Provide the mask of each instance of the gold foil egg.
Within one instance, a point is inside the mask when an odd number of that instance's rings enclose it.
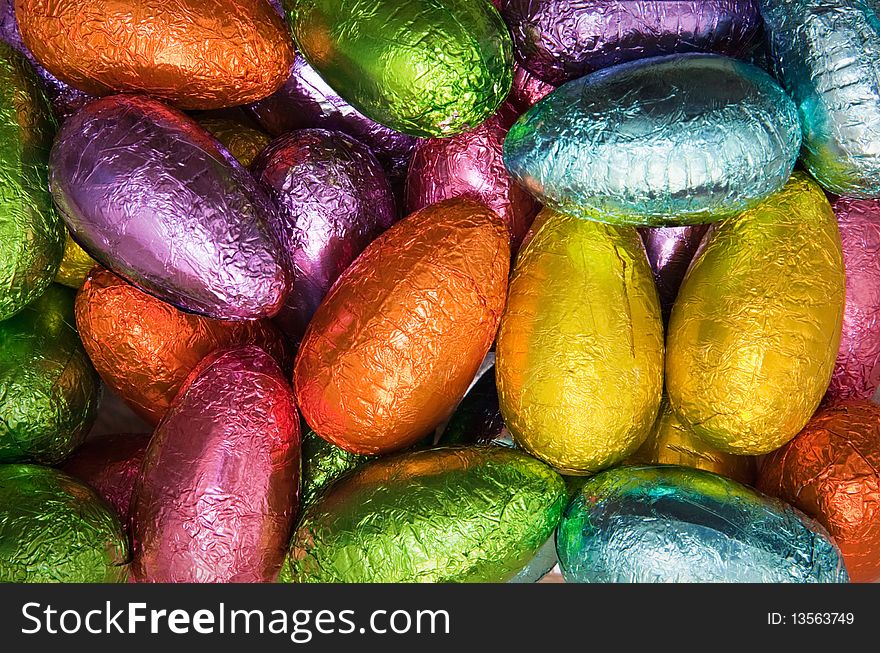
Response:
[[[72,238],[67,232],[64,247],[63,257],[54,281],[75,289],[80,288],[91,270],[97,264]]]

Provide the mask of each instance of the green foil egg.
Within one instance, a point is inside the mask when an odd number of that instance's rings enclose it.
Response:
[[[487,0],[377,0],[367,3],[356,0],[285,0],[295,40],[304,57],[339,95],[371,119],[397,131],[423,137],[448,136],[475,128],[494,113],[510,91],[512,79],[512,44],[508,30],[496,9]]]
[[[12,316],[41,294],[53,280],[61,260],[64,247],[65,231],[54,210],[48,188],[47,174],[48,156],[56,126],[46,99],[38,88],[30,65],[6,44],[0,42],[0,321]]]
[[[349,452],[321,438],[310,429],[306,427],[302,441],[301,505],[305,506],[313,502],[327,488],[344,475],[365,462],[371,460],[370,456],[362,455]]]
[[[336,483],[318,501],[307,507],[292,540],[287,573],[281,579],[297,582],[503,582],[513,577],[530,561],[556,528],[567,496],[562,478],[548,466],[522,452],[500,447],[460,447],[410,452],[369,462]]]
[[[128,542],[120,522],[113,509],[90,488],[72,477],[53,468],[24,464],[0,465],[0,582],[19,582],[36,583],[57,582],[100,583],[123,582],[127,579]]]
[[[17,315],[0,323],[0,463],[34,461],[46,464],[57,464],[82,443],[96,417],[101,382],[82,345],[75,327],[73,308],[74,292],[54,283],[38,298]]]

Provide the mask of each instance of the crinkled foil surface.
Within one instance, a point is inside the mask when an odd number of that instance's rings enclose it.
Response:
[[[0,463],[34,461],[46,464],[57,464],[82,443],[95,420],[100,396],[100,381],[76,332],[73,310],[73,291],[53,284],[36,300],[15,316],[0,323],[0,459]]]
[[[81,287],[89,273],[97,264],[72,238],[65,226],[65,239],[63,255],[57,272],[54,279],[55,282],[76,289]]]
[[[302,440],[302,466],[301,505],[306,506],[316,501],[326,489],[346,474],[372,458],[367,456],[351,453],[332,444],[320,437],[308,428],[304,433]]]
[[[240,321],[222,321],[187,313],[142,292],[108,271],[98,268],[88,278],[77,297],[76,306],[76,321],[85,348],[103,380],[131,406],[136,413],[152,424],[156,424],[165,414],[187,377],[203,358],[215,350],[236,345],[256,344],[273,356],[286,369],[290,369],[292,356],[280,331],[268,320]]]
[[[131,523],[133,534],[133,575],[140,582],[271,582],[277,575],[288,544],[295,514],[300,465],[299,418],[288,383],[274,360],[257,347],[243,347],[217,352],[204,360],[196,370],[151,439],[132,498]]]
[[[500,409],[496,383],[495,366],[485,372],[467,393],[444,428],[438,442],[438,446],[481,444],[494,444],[511,447],[515,446],[511,435],[505,425]]]
[[[856,0],[760,0],[775,74],[797,104],[803,129],[802,162],[824,188],[837,194],[862,198],[880,196],[880,150],[876,145],[880,139],[880,22],[873,3]]]
[[[24,43],[48,71],[65,82],[91,95],[106,95],[118,92],[145,93],[187,109],[206,109],[234,106],[258,100],[271,94],[283,83],[293,62],[294,49],[284,22],[266,0],[94,0],[84,3],[79,0],[15,0],[15,10]]]
[[[424,137],[451,135],[473,129],[495,113],[510,91],[512,71],[512,46],[509,32],[497,11],[486,0],[442,0],[402,3],[397,0],[299,0],[289,12],[292,31],[299,50],[331,87],[356,108],[375,121],[397,131]]]
[[[415,443],[433,431],[451,412],[464,395],[491,346],[504,307],[510,261],[509,237],[505,225],[494,213],[472,200],[458,198],[434,204],[397,223],[372,243],[341,276],[315,314],[300,347],[295,367],[294,384],[299,405],[308,424],[322,437],[355,453],[387,453]]]
[[[707,225],[691,225],[686,226],[659,228],[642,228],[640,232],[653,273],[660,300],[664,324],[668,323],[669,316],[685,274],[708,227]]]
[[[511,91],[506,102],[512,104],[520,113],[524,113],[556,88],[555,86],[540,80],[519,64],[515,63],[513,69],[513,78]]]
[[[300,341],[315,311],[332,285],[368,244],[397,220],[397,210],[391,186],[382,167],[367,147],[347,134],[320,129],[303,129],[280,137],[259,156],[252,169],[253,175],[270,190],[279,208],[279,220],[283,233],[282,247],[292,262],[295,282],[283,308],[276,320],[295,341]]]
[[[244,166],[249,167],[257,156],[271,142],[271,137],[263,132],[228,118],[218,117],[200,117],[198,121],[200,125],[218,139],[225,148]]]
[[[853,400],[819,411],[795,439],[766,458],[762,466],[759,489],[780,498],[813,516],[828,529],[841,549],[851,578],[856,582],[870,582],[880,578],[880,464],[880,407],[863,400]]]
[[[591,478],[566,509],[557,533],[557,549],[563,576],[567,582],[617,583],[645,582],[845,583],[849,580],[839,551],[821,526],[790,506],[716,474],[682,467],[618,467]]]
[[[663,381],[663,332],[659,303],[645,252],[636,230],[582,220],[545,209],[535,221],[533,237],[523,248],[517,260],[496,347],[496,377],[502,415],[517,444],[564,473],[581,474],[594,472],[623,460],[645,440],[653,424],[660,404]]]
[[[275,207],[265,191],[225,148],[187,116],[148,97],[119,95],[96,100],[65,122],[53,146],[50,163],[50,182],[55,202],[74,238],[98,262],[148,292],[183,309],[216,318],[249,319],[272,316],[280,310],[291,282],[287,259],[279,249]]]
[[[749,52],[760,36],[761,20],[757,0],[658,1],[654,0],[502,0],[501,13],[511,30],[517,56],[524,67],[546,82],[560,84],[596,70],[632,60],[675,53],[714,52],[731,56],[743,55]]]
[[[464,447],[412,452],[367,463],[335,485],[316,503],[307,508],[292,540],[289,560],[293,582],[502,582],[512,577],[531,559],[557,526],[566,496],[562,478],[545,465],[523,453],[500,447]]]
[[[0,582],[31,583],[59,582],[98,583],[124,582],[127,578],[128,542],[119,520],[110,506],[91,489],[68,475],[53,469],[36,465],[9,464],[0,466],[0,539],[3,543],[0,553]]]
[[[800,129],[795,105],[767,73],[749,64],[716,55],[684,54],[640,60],[599,71],[564,85],[546,97],[512,125],[504,145],[504,160],[512,175],[547,205],[584,218],[613,223],[647,226],[670,226],[711,222],[753,205],[781,187],[789,177],[800,149]]]
[[[845,284],[841,242],[834,214],[820,187],[801,172],[795,173],[782,191],[750,210],[717,226],[707,236],[702,249],[687,274],[673,308],[667,336],[666,385],[670,403],[681,419],[702,439],[717,448],[735,454],[765,454],[779,447],[798,433],[816,409],[827,388],[838,350],[844,306]]]

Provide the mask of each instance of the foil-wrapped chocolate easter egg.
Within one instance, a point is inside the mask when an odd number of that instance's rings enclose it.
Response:
[[[76,302],[76,321],[85,349],[106,384],[122,397],[137,414],[152,424],[157,424],[165,414],[187,377],[203,358],[216,349],[251,344],[259,346],[272,355],[286,370],[290,364],[290,353],[279,330],[269,320],[237,321],[216,320],[182,311],[139,290],[108,271],[97,268],[90,275],[79,292]]]
[[[151,439],[135,487],[131,508],[133,540],[132,574],[140,582],[270,582],[278,575],[295,516],[300,464],[299,419],[288,382],[273,359],[257,347],[240,347],[212,353],[195,369]]]
[[[127,579],[128,542],[119,519],[110,506],[89,487],[64,473],[48,467],[22,464],[0,464],[0,562],[0,583],[110,583],[123,582]]]
[[[300,501],[302,506],[306,506],[316,501],[326,489],[342,477],[367,461],[372,459],[368,456],[352,453],[333,445],[317,435],[312,430],[306,429],[302,438],[302,461],[301,492]]]
[[[56,282],[72,288],[77,289],[81,287],[89,273],[97,264],[72,238],[68,232],[66,232],[63,256],[54,280]]]
[[[545,82],[560,84],[596,70],[636,59],[677,53],[712,52],[733,56],[747,55],[760,36],[761,20],[757,0],[702,0],[698,2],[678,1],[620,0],[502,0],[500,13],[510,27],[517,57],[523,66]]]
[[[507,101],[517,109],[520,113],[524,113],[556,88],[555,86],[542,81],[520,65],[515,63],[513,70],[513,78],[511,91]]]
[[[505,301],[510,261],[509,235],[503,222],[494,213],[470,199],[457,198],[431,205],[399,222],[370,244],[341,276],[314,315],[300,347],[295,366],[294,382],[298,403],[308,424],[322,437],[347,450],[357,453],[376,454],[407,448],[432,432],[451,412],[464,395],[493,342]]]
[[[397,211],[391,187],[383,169],[367,147],[347,134],[319,129],[304,129],[282,136],[262,152],[252,167],[253,175],[268,188],[279,208],[279,223],[282,234],[282,247],[292,262],[294,283],[284,307],[276,319],[288,335],[299,341],[314,313],[333,283],[370,242],[396,221]]]
[[[703,440],[720,450],[745,456],[769,453],[794,437],[814,412],[828,387],[839,345],[845,293],[841,241],[833,211],[820,187],[803,173],[797,171],[782,190],[754,208],[718,225],[708,234],[681,287],[671,315],[667,336],[666,385],[671,405],[680,418]]]
[[[513,176],[547,205],[583,218],[612,223],[648,226],[668,226],[709,223],[750,207],[782,187],[792,171],[800,146],[800,128],[795,105],[767,73],[744,62],[715,55],[685,54],[645,59],[608,68],[568,83],[548,95],[512,125],[504,145],[504,161]]]
[[[99,96],[120,92],[148,94],[187,109],[207,109],[244,104],[270,95],[282,84],[293,61],[293,47],[284,22],[266,0],[94,0],[84,3],[74,0],[15,0],[15,11],[23,40],[39,62],[58,78],[92,95]]]
[[[534,555],[556,528],[567,495],[561,477],[545,465],[524,453],[500,447],[461,447],[409,452],[367,463],[334,485],[319,501],[307,507],[292,539],[289,557],[290,581],[302,582],[502,582],[514,576]]]
[[[836,194],[861,198],[880,197],[880,23],[874,2],[857,0],[760,0],[774,73],[798,106],[803,132],[802,163],[823,187]]]
[[[277,242],[274,205],[264,190],[218,141],[185,115],[148,97],[119,95],[94,101],[64,123],[54,144],[50,161],[50,183],[54,200],[74,238],[96,261],[153,295],[183,309],[221,319],[251,319],[271,316],[280,311],[291,283],[287,260]]]
[[[424,140],[416,147],[407,176],[407,210],[411,212],[442,200],[454,197],[469,197],[483,203],[495,212],[507,223],[514,248],[518,247],[540,207],[537,201],[508,175],[503,159],[503,143],[508,130],[518,115],[511,105],[505,104],[498,113],[472,131],[449,138]]]
[[[707,225],[689,225],[687,226],[656,228],[642,228],[640,232],[653,273],[660,300],[664,323],[668,323],[668,319],[682,281],[689,266],[708,227]]]
[[[786,504],[719,475],[701,470],[672,466],[620,467],[604,472],[588,480],[566,509],[557,532],[557,552],[565,582],[598,583],[664,582],[842,583],[849,581],[842,557],[827,532],[816,522]]]
[[[846,296],[840,344],[832,377],[826,395],[826,401],[854,398],[870,399],[880,385],[880,200],[839,198],[831,203],[839,225],[846,276]]]
[[[22,309],[41,294],[52,281],[62,257],[64,237],[64,229],[53,208],[47,182],[47,166],[55,124],[48,106],[26,61],[6,44],[0,42],[0,181],[3,191],[0,195],[0,320],[4,320]]]
[[[780,498],[816,518],[831,533],[841,550],[851,579],[856,582],[870,582],[880,579],[880,407],[865,400],[852,400],[818,411],[797,437],[767,457],[762,464],[758,487],[762,491]]]
[[[534,235],[524,246],[516,262],[496,347],[496,374],[501,410],[506,424],[518,445],[566,474],[590,474],[623,460],[645,440],[656,418],[662,393],[664,344],[660,308],[650,268],[636,229],[606,225],[543,209],[533,225]]]
[[[515,446],[511,435],[504,423],[499,404],[494,366],[484,372],[467,393],[443,429],[438,442],[438,446],[481,444],[493,444],[510,447]]]
[[[198,117],[199,124],[210,133],[245,167],[249,167],[257,156],[271,141],[271,137],[259,130],[229,118],[208,116],[210,117]]]
[[[509,31],[495,8],[484,0],[445,0],[441,2],[418,0],[402,3],[397,0],[374,0],[368,7],[358,0],[300,0],[288,8],[292,31],[300,52],[338,94],[373,120],[394,130],[422,137],[447,136],[473,129],[497,111],[511,89],[512,47]]]
[[[15,316],[0,323],[0,444],[0,463],[34,461],[46,464],[57,464],[82,443],[95,420],[100,394],[100,381],[77,334],[73,312],[74,294],[69,289],[53,284],[38,298]]]

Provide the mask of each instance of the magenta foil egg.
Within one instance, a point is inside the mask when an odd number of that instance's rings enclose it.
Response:
[[[270,582],[276,577],[286,551],[298,501],[300,458],[299,419],[289,384],[274,360],[259,348],[248,346],[213,353],[195,369],[151,439],[136,483],[131,511],[133,550],[132,574],[139,582]]]
[[[518,63],[514,63],[513,78],[511,91],[507,101],[514,106],[518,113],[524,113],[557,87],[539,79]]]
[[[664,323],[668,322],[669,315],[686,272],[709,225],[696,225],[661,228],[643,228],[639,229],[653,273],[660,300]]]

